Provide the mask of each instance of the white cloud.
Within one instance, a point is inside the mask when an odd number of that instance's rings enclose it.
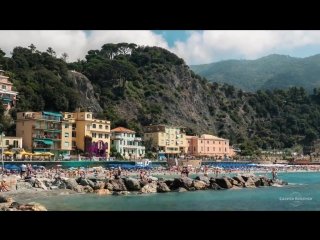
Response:
[[[207,30],[202,32],[192,31],[188,31],[188,39],[183,42],[177,40],[171,50],[163,35],[156,34],[151,31],[144,30],[134,31],[128,30],[114,31],[104,30],[98,31],[94,30],[87,36],[83,30],[57,31],[49,31],[45,30],[39,31],[2,31],[0,33],[0,48],[9,56],[15,46],[27,47],[32,43],[41,51],[46,51],[47,47],[52,47],[56,52],[58,57],[65,52],[69,54],[69,61],[76,61],[77,58],[83,59],[89,50],[100,49],[103,44],[125,42],[141,45],[157,46],[165,48],[175,53],[189,64],[196,64],[207,63],[234,58],[255,59],[271,53],[280,53],[285,51],[290,53],[295,54],[295,50],[305,46],[316,45],[320,45],[320,31],[236,31],[212,31]]]

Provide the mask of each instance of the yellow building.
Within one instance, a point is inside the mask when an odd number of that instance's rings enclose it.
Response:
[[[71,122],[72,126],[72,150],[71,155],[78,155],[78,150],[85,152],[85,148],[84,139],[86,135],[92,137],[92,151],[94,157],[109,157],[110,149],[110,121],[104,120],[94,119],[92,112],[64,112],[63,117]]]
[[[0,140],[0,148],[2,148],[3,146],[4,151],[7,151],[9,146],[12,146],[13,151],[14,150],[21,149],[23,145],[22,142],[22,137],[9,136],[5,136],[1,142]],[[1,135],[0,137],[1,139]]]
[[[159,159],[163,158],[176,157],[179,155],[184,155],[186,148],[186,129],[185,127],[162,125],[152,125],[144,127],[144,139],[145,143],[151,139],[152,139],[152,151],[157,153]]]
[[[72,128],[69,119],[64,119],[61,113],[56,113],[43,111],[41,112],[17,112],[16,129],[16,137],[22,137],[23,145],[22,147],[27,151],[38,152],[49,152],[53,153],[55,158],[58,158],[60,154],[68,155],[72,149],[71,140],[72,142]]]

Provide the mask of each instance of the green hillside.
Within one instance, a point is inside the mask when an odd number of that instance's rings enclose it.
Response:
[[[303,87],[310,93],[316,88],[320,86],[320,54],[305,58],[296,58],[284,55],[273,54],[256,60],[228,60],[209,64],[197,65],[191,65],[189,68],[202,77],[204,77],[210,82],[216,82],[222,84],[226,83],[232,85],[237,88],[250,92],[254,92],[260,89],[263,90],[273,90],[277,88],[286,89],[290,87]]]

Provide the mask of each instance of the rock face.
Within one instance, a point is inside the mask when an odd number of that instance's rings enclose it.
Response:
[[[193,180],[190,178],[186,177],[183,177],[179,178],[175,178],[172,184],[172,188],[175,189],[180,188],[180,187],[184,188],[188,190],[191,186],[192,188]]]
[[[69,71],[68,73],[70,78],[73,80],[76,85],[76,89],[78,90],[80,103],[82,107],[91,109],[91,111],[95,113],[102,112],[103,110],[100,106],[98,100],[99,100],[99,96],[94,93],[93,87],[91,83],[87,77],[82,74],[77,72]]]
[[[169,187],[168,187],[166,183],[162,182],[159,182],[157,186],[157,190],[156,188],[157,192],[163,193],[165,192],[169,192],[171,191]]]
[[[198,180],[194,180],[192,184],[192,187],[196,188],[194,189],[197,190],[203,190],[207,188],[208,186],[204,181]]]
[[[156,193],[157,191],[157,184],[155,183],[150,183],[146,185],[143,187],[142,187],[140,191],[143,193]]]
[[[67,189],[69,189],[73,190],[77,188],[78,184],[76,180],[72,178],[68,178],[70,179],[65,180],[65,182]]]
[[[112,184],[112,190],[115,191],[127,191],[127,189],[123,180],[124,179],[113,179],[108,181]]]
[[[33,188],[30,183],[26,182],[18,182],[16,186],[16,189],[19,190],[26,190],[30,189],[29,190],[33,189]]]
[[[227,189],[232,188],[233,186],[230,182],[227,177],[222,177],[224,178],[216,178],[215,180],[218,185],[222,188]]]
[[[139,180],[134,178],[125,178],[124,181],[126,186],[129,191],[134,190],[132,191],[140,190],[141,188]]]

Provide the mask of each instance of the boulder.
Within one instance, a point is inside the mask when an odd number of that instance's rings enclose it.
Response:
[[[210,184],[210,189],[217,190],[219,190],[224,189],[220,187],[217,183],[213,182]]]
[[[93,188],[88,185],[84,186],[83,187],[83,191],[87,193],[93,193],[94,192]]]
[[[162,193],[166,192],[170,192],[171,191],[169,187],[163,182],[159,182],[157,186],[157,192]]]
[[[17,180],[15,179],[8,179],[6,182],[6,184],[12,192],[13,189],[14,190],[16,190]]]
[[[102,195],[108,195],[112,193],[107,189],[97,189],[99,190],[95,190],[94,193]]]
[[[81,179],[79,184],[83,186],[91,186],[89,187],[94,188],[95,185],[91,180],[82,178]]]
[[[146,180],[139,180],[140,186],[141,188],[150,183]]]
[[[101,181],[98,181],[94,183],[92,182],[94,184],[92,188],[95,190],[100,189],[104,189],[105,187],[105,182]]]
[[[35,179],[34,187],[46,190],[48,189],[44,182],[43,183],[42,179]]]
[[[67,189],[67,185],[63,182],[61,182],[61,183],[58,187],[58,189]],[[52,189],[52,186],[51,187]]]
[[[261,186],[270,186],[270,179],[265,177],[260,177],[261,182]]]
[[[0,195],[0,203],[7,203],[9,198],[5,196]]]
[[[110,180],[110,182],[113,186],[113,191],[127,191],[127,189],[125,185],[123,180],[121,179],[112,179],[114,180]]]
[[[43,206],[42,205],[37,203],[32,202],[30,203],[29,203],[25,205],[21,205],[16,209],[23,211],[47,211],[47,209]]]
[[[30,183],[26,182],[18,182],[16,186],[16,190],[26,190],[31,189],[29,190],[33,189],[33,188]]]
[[[73,189],[77,188],[78,184],[76,180],[72,178],[68,178],[69,179],[65,180],[65,182],[67,189],[75,190]]]
[[[186,177],[182,177],[180,178],[175,178],[172,184],[172,188],[175,189],[180,187],[184,188],[188,190],[191,186],[192,188],[193,180],[190,178]]]
[[[178,188],[172,191],[175,192],[187,192],[188,190],[182,187],[180,187]]]
[[[84,191],[84,186],[78,185],[73,189],[73,190],[78,193],[82,193],[86,191]]]
[[[250,177],[251,178],[257,177],[253,174],[255,173],[245,173],[247,174],[242,174],[241,177],[245,180],[243,181],[247,181]]]
[[[43,182],[46,187],[49,188],[51,187],[54,181],[54,180],[46,178],[41,178],[40,181]]]
[[[203,190],[207,188],[208,187],[206,183],[204,181],[198,180],[193,180],[192,187],[193,187],[197,190]],[[209,180],[208,181],[209,183]]]
[[[250,178],[249,177],[246,181],[246,184],[245,182],[244,187],[249,188],[256,188],[256,185],[254,181]]]
[[[108,182],[108,183],[105,184],[105,189],[108,189],[109,191],[113,191],[113,185],[112,184]]]
[[[133,191],[142,189],[141,188],[141,186],[139,180],[134,178],[126,178],[124,181],[127,188],[127,189]]]
[[[35,185],[35,178],[29,178],[31,179],[26,179],[23,181],[30,183],[33,188]]]
[[[242,178],[240,174],[237,174],[237,175],[233,177],[233,179],[240,183],[241,183],[245,184],[245,180]]]
[[[215,179],[217,184],[222,188],[227,189],[232,188],[233,186],[230,182],[227,177],[223,177],[221,178],[217,178]]]
[[[155,183],[150,183],[146,185],[143,187],[142,187],[140,191],[143,193],[156,193],[157,191],[157,184]]]
[[[174,181],[173,177],[172,179],[165,179],[164,182],[169,188],[171,188]]]
[[[187,190],[190,191],[195,191],[198,190],[194,187],[191,187]]]
[[[208,177],[206,176],[196,176],[195,179],[198,180],[205,182],[207,185],[210,185],[210,182]]]
[[[149,175],[148,180],[154,181],[158,181],[158,178],[151,176],[150,177]]]

